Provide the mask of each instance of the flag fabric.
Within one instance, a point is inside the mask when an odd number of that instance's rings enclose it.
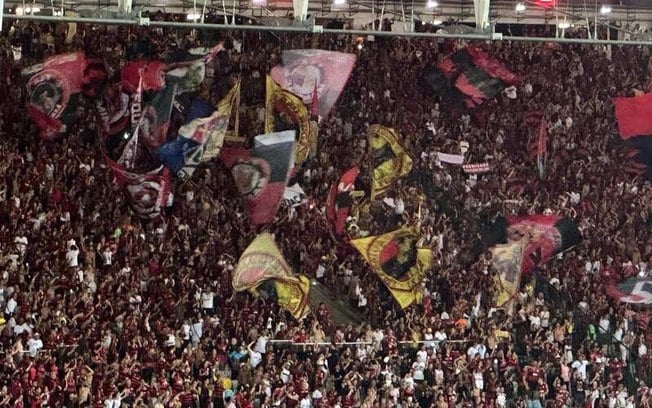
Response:
[[[652,306],[652,278],[648,277],[634,277],[625,280],[618,284],[611,282],[607,284],[606,289],[607,294],[618,301],[625,303],[630,303],[640,305]]]
[[[547,159],[548,127],[548,120],[544,117],[540,123],[538,131],[537,140],[537,146],[536,150],[537,154],[537,165],[539,173],[539,176],[542,180],[545,176],[545,172]]]
[[[107,92],[103,97],[96,100],[95,104],[98,114],[103,125],[105,136],[109,138],[119,135],[129,127],[130,121],[130,97],[125,92],[114,96]]]
[[[373,125],[369,127],[368,134],[370,144],[373,154],[373,175],[372,190],[371,194],[372,198],[383,193],[397,180],[411,171],[412,167],[412,160],[398,142],[398,136],[395,130],[379,125]]]
[[[165,67],[165,79],[168,85],[175,84],[178,94],[197,91],[206,76],[206,66],[219,52],[223,50],[223,46],[221,43],[216,46],[208,50],[206,54],[197,59],[189,61],[183,61],[170,64]]]
[[[468,174],[478,174],[485,173],[491,171],[491,165],[487,162],[483,162],[481,163],[467,164],[462,166],[463,171]]]
[[[255,147],[249,153],[249,157],[241,157],[234,162],[231,171],[241,196],[246,199],[250,222],[254,224],[266,224],[273,221],[285,189],[290,171],[294,164],[294,143],[295,131],[286,131],[256,136],[255,141]]]
[[[147,147],[154,150],[164,143],[167,138],[174,99],[176,91],[174,86],[166,86],[163,90],[159,91],[154,97],[150,103],[144,106],[137,123],[134,132]]]
[[[305,316],[309,310],[308,294],[310,287],[310,281],[304,276],[295,276],[277,246],[271,234],[263,233],[257,236],[241,255],[232,277],[232,286],[236,292],[248,290],[256,295],[263,296],[276,302],[291,313],[295,318],[299,319]]]
[[[223,144],[234,104],[237,96],[240,91],[240,83],[239,81],[218,104],[215,109],[203,101],[196,99],[189,106],[186,117],[188,122],[179,129],[177,138],[162,145],[156,151],[157,157],[181,179],[186,179],[190,178],[198,166],[211,160],[218,156]]]
[[[401,307],[406,309],[411,303],[421,303],[423,290],[422,285],[426,270],[431,266],[431,251],[427,249],[416,248],[416,244],[419,238],[416,230],[411,228],[403,228],[383,235],[351,240],[351,244],[356,248],[387,287]]]
[[[107,67],[103,60],[96,58],[86,59],[85,69],[84,69],[81,90],[85,97],[93,99],[100,96],[103,94],[108,83],[108,72]]]
[[[306,106],[300,98],[290,92],[284,90],[268,75],[266,81],[265,125],[265,132],[269,133],[277,131],[288,130],[283,125],[281,119],[287,118],[291,126],[296,126],[298,134],[295,161],[299,166],[310,156],[311,150],[311,141],[316,140],[316,127],[311,124],[310,114]]]
[[[445,153],[438,152],[437,157],[439,161],[444,163],[460,165],[464,163],[464,155],[449,154]]]
[[[128,93],[132,93],[136,92],[140,85],[142,92],[159,91],[165,87],[165,63],[157,60],[152,61],[138,60],[130,63],[121,69],[121,83],[124,90]]]
[[[634,163],[631,167],[634,173],[640,174],[644,176],[649,180],[652,180],[652,136],[648,135],[649,136],[638,136],[627,139],[627,144],[632,150],[629,156]]]
[[[573,219],[550,215],[530,215],[521,217],[498,218],[483,234],[483,242],[492,251],[492,263],[497,272],[496,281],[498,288],[496,299],[496,304],[501,307],[508,303],[517,291],[519,287],[522,274],[531,272],[539,263],[544,262],[561,252],[578,244],[581,240],[581,235]]]
[[[616,116],[621,137],[631,149],[629,157],[633,162],[629,169],[632,173],[644,175],[648,180],[652,180],[652,93],[642,95],[631,98],[615,98]]]
[[[73,53],[53,56],[42,63],[30,67],[23,70],[23,75],[30,77],[27,83],[27,113],[39,128],[41,137],[45,139],[53,139],[65,130],[67,125],[74,123],[79,96],[84,80],[84,71],[86,67],[86,57],[81,53]]]
[[[333,185],[329,192],[326,205],[326,214],[329,221],[333,227],[334,231],[337,235],[341,235],[344,231],[346,226],[346,220],[350,213],[353,202],[353,196],[352,194],[355,189],[355,182],[359,174],[359,169],[355,167],[345,172],[340,179],[338,183]]]
[[[122,166],[107,157],[106,160],[110,167],[117,182],[124,187],[129,195],[132,208],[140,218],[154,218],[160,215],[162,209],[170,204],[172,199],[169,170],[161,166],[154,170],[143,174],[139,174],[128,171]]]
[[[300,185],[297,183],[291,186],[287,186],[284,191],[283,196],[283,200],[288,206],[295,207],[301,206],[307,202],[307,196],[305,192]]]
[[[474,47],[468,47],[454,53],[439,63],[436,67],[430,66],[426,67],[423,75],[426,85],[433,91],[449,102],[456,104],[463,101],[467,108],[474,108],[494,97],[508,86],[517,84],[519,80],[518,76],[511,72],[499,61],[488,56],[484,51]]]
[[[323,50],[306,49],[302,50],[283,50],[283,67],[274,67],[271,71],[271,77],[284,89],[298,96],[306,105],[311,106],[312,112],[315,101],[317,101],[316,112],[319,117],[326,117],[334,106],[348,80],[356,61],[356,55],[352,54]]]
[[[623,141],[633,137],[652,134],[652,93],[648,93],[640,96],[630,97],[620,97],[614,98],[615,109],[615,113],[618,124],[620,134]]]

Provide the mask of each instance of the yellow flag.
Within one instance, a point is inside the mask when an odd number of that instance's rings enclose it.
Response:
[[[311,151],[311,143],[316,145],[317,131],[317,127],[311,124],[310,113],[301,98],[282,88],[268,75],[266,83],[265,124],[265,133],[272,133],[282,129],[277,129],[277,125],[275,116],[275,112],[287,117],[297,128],[298,139],[296,145],[295,162],[298,166],[305,161],[309,156]]]
[[[371,194],[372,198],[379,194],[384,193],[396,180],[410,172],[413,163],[411,158],[398,142],[398,136],[395,130],[379,125],[371,125],[368,131],[369,142],[373,153],[373,171],[372,190]]]
[[[238,78],[237,82],[223,99],[217,104],[216,109],[217,116],[221,118],[226,118],[224,126],[216,126],[214,130],[208,133],[206,140],[203,154],[201,157],[200,161],[204,162],[212,160],[218,156],[223,145],[229,122],[233,108],[239,109],[235,102],[239,99],[241,80]]]
[[[509,242],[511,243],[497,245],[491,248],[492,256],[492,264],[497,272],[494,278],[497,290],[495,296],[495,304],[499,307],[507,307],[517,292],[520,285],[522,256],[523,252],[522,244],[518,242]],[[511,312],[511,308],[508,308],[508,312]]]
[[[310,287],[310,280],[303,275],[295,276],[269,233],[262,233],[255,238],[242,254],[233,274],[232,281],[233,288],[237,291],[249,291],[256,296],[262,296],[276,302],[291,313],[295,318],[300,319],[308,313],[310,305],[308,295]]]
[[[426,270],[430,267],[432,255],[430,249],[415,247],[419,237],[415,229],[406,227],[383,235],[352,240],[351,244],[355,247],[370,265],[390,291],[401,307],[405,308],[413,303],[420,303],[422,299],[422,283]]]

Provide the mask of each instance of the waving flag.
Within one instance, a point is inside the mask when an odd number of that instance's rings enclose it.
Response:
[[[394,129],[389,128],[378,125],[371,125],[368,131],[368,135],[373,155],[373,179],[371,196],[374,197],[385,192],[394,182],[411,171],[412,165],[412,160],[398,142],[398,135]]]
[[[252,224],[266,224],[273,221],[285,189],[291,168],[293,167],[294,143],[295,131],[286,131],[256,136],[254,149],[250,151],[248,157],[241,157],[233,165],[231,170],[236,184],[240,193],[246,200],[250,220]]]
[[[326,208],[327,217],[333,227],[336,234],[339,235],[344,232],[346,225],[346,220],[349,215],[353,202],[353,193],[355,189],[355,182],[359,173],[359,169],[354,167],[345,172],[340,179],[338,183],[332,186],[327,199]]]
[[[316,127],[311,124],[311,119],[310,114],[306,106],[299,97],[289,92],[282,89],[268,75],[266,83],[265,131],[268,133],[285,130],[295,126],[298,130],[298,135],[295,160],[297,165],[301,165],[309,156],[311,152],[311,144],[316,138]],[[284,123],[284,119],[288,120]]]
[[[453,103],[459,103],[460,99],[464,101],[465,105],[469,108],[474,108],[494,97],[508,86],[517,84],[519,80],[518,76],[511,72],[499,61],[490,57],[480,49],[473,47],[468,47],[454,53],[439,63],[437,67],[429,66],[424,72],[424,80],[431,90]]]
[[[295,318],[300,319],[307,314],[310,305],[308,295],[310,287],[310,280],[304,276],[295,276],[269,233],[262,233],[257,236],[241,255],[232,277],[232,284],[235,291],[243,291],[247,290],[258,296],[262,296],[277,303],[292,314]]]
[[[502,306],[509,302],[519,288],[521,275],[534,269],[536,265],[549,259],[558,253],[577,245],[581,240],[581,235],[575,223],[572,219],[557,216],[537,215],[520,217],[499,218],[483,235],[483,240],[486,246],[491,248],[492,255],[492,263],[497,272],[496,282],[499,289],[496,299],[496,304]]]
[[[417,231],[411,228],[403,228],[383,235],[352,240],[351,244],[355,247],[387,287],[401,307],[405,308],[413,303],[420,303],[422,295],[422,284],[426,271],[431,266],[431,250],[417,248],[416,244],[419,239]]]
[[[158,148],[156,153],[159,159],[164,163],[180,178],[187,179],[191,177],[197,167],[201,164],[209,161],[218,156],[224,141],[232,111],[237,95],[240,91],[240,83],[238,82],[218,105],[216,110],[204,102],[197,99],[193,101],[188,109],[188,122],[179,129],[179,136],[174,140],[168,142]]]
[[[618,284],[612,282],[606,285],[606,290],[609,295],[620,302],[637,304],[640,305],[652,306],[652,278],[646,277],[636,277],[625,280]]]
[[[52,139],[66,130],[66,126],[74,122],[79,96],[84,80],[84,71],[86,67],[86,60],[82,52],[62,55],[57,55],[47,59],[44,63],[35,65],[23,70],[23,75],[30,77],[27,83],[27,113],[39,128],[41,137],[45,139]]]
[[[128,171],[118,163],[106,158],[117,182],[124,187],[129,195],[132,208],[141,218],[154,218],[160,215],[161,209],[169,205],[172,199],[169,171],[162,166],[154,170],[143,174],[139,174]]]
[[[143,141],[145,145],[154,150],[164,143],[167,138],[174,99],[176,90],[174,86],[166,86],[163,90],[158,92],[151,102],[143,107],[139,120],[134,131],[134,135],[137,135]]]
[[[219,52],[223,50],[223,46],[221,43],[209,50],[206,54],[195,60],[189,61],[183,61],[167,65],[165,69],[165,79],[168,85],[175,84],[178,94],[197,91],[206,76],[206,66]]]
[[[156,61],[137,60],[126,65],[121,71],[121,82],[124,90],[128,93],[135,93],[140,86],[142,92],[159,91],[165,87],[165,63],[161,61]]]
[[[634,172],[645,175],[647,179],[652,180],[652,93],[642,95],[630,98],[621,97],[614,100],[617,120],[621,137],[632,150],[630,157],[636,163],[633,167]]]
[[[319,104],[317,110],[319,117],[326,117],[334,106],[342,91],[355,65],[356,55],[352,54],[331,51],[310,49],[290,50],[283,51],[283,67],[273,67],[271,74],[272,78],[284,89],[299,97],[306,105],[311,106],[316,99]]]

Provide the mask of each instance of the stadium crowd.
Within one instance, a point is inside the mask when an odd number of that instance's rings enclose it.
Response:
[[[515,95],[502,95],[472,113],[452,110],[424,90],[418,76],[423,67],[461,46],[460,42],[397,38],[366,40],[360,45],[349,36],[227,33],[227,49],[212,63],[213,79],[205,82],[204,95],[216,102],[229,88],[236,75],[242,75],[240,134],[248,139],[263,132],[264,75],[279,62],[281,49],[318,48],[357,53],[357,64],[335,109],[320,125],[319,152],[306,166],[300,181],[310,200],[305,206],[280,208],[277,222],[268,227],[295,271],[316,278],[359,314],[364,324],[340,324],[332,310],[316,303],[309,318],[297,322],[275,304],[232,291],[230,273],[242,252],[258,231],[248,223],[231,178],[218,161],[195,173],[191,182],[175,183],[175,203],[160,220],[143,222],[130,213],[125,195],[113,182],[100,150],[97,119],[88,106],[80,106],[78,124],[57,141],[41,142],[36,127],[26,119],[23,82],[19,70],[50,55],[78,49],[103,58],[114,68],[139,55],[155,56],[169,49],[199,46],[208,34],[177,30],[77,25],[72,41],[66,42],[66,27],[20,22],[4,38],[0,92],[0,305],[4,315],[0,335],[0,406],[5,407],[343,407],[649,407],[652,403],[652,344],[645,311],[605,295],[605,280],[651,273],[651,185],[628,168],[627,150],[617,134],[611,97],[646,89],[652,65],[649,48],[591,46],[493,42],[479,45],[524,77]],[[435,263],[423,285],[424,302],[402,311],[356,251],[334,240],[323,212],[329,188],[350,167],[370,168],[365,129],[375,122],[396,128],[415,162],[413,172],[389,192],[393,207],[378,199],[350,222],[373,235],[407,224],[420,225],[423,245],[435,250]],[[490,259],[474,250],[480,227],[498,215],[544,213],[563,214],[577,219],[584,242],[539,267],[522,285],[513,316],[492,307],[494,289]],[[539,110],[549,117],[551,146],[544,180],[528,153],[528,129],[522,122],[523,113]],[[475,177],[436,161],[436,151],[466,155],[468,163],[490,161],[493,170]],[[13,59],[14,48],[22,46],[22,59]],[[424,178],[431,192],[422,195]]]

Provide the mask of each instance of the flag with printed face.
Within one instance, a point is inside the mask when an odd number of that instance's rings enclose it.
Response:
[[[502,307],[510,301],[519,289],[522,274],[528,273],[534,269],[538,263],[544,262],[561,252],[578,244],[581,240],[581,235],[573,219],[552,215],[529,215],[531,216],[499,218],[483,233],[483,244],[492,251],[492,265],[497,270],[496,281],[498,288],[496,299],[496,304]]]
[[[274,67],[271,72],[271,77],[284,89],[299,97],[307,106],[314,106],[314,102],[319,101],[315,112],[321,117],[326,117],[337,101],[351,73],[356,61],[356,55],[347,53],[313,49],[306,49],[302,50],[283,50],[283,66]]]
[[[257,136],[255,140],[255,147],[248,153],[248,157],[242,156],[234,162],[231,169],[233,177],[241,196],[245,198],[251,224],[266,224],[272,222],[274,219],[286,186],[290,171],[294,164],[294,146],[295,131],[285,131]]]
[[[156,94],[150,103],[144,105],[134,132],[145,145],[151,149],[154,150],[164,143],[167,138],[174,99],[176,92],[174,86],[167,86]]]
[[[309,310],[309,303],[308,294],[310,287],[310,281],[305,276],[295,276],[275,243],[271,234],[263,233],[257,236],[241,255],[232,277],[232,287],[238,292],[247,290],[258,296],[262,296],[276,302],[291,313],[297,319],[304,317]]]
[[[405,308],[413,303],[420,303],[422,299],[423,289],[422,285],[426,272],[430,266],[432,254],[430,249],[416,247],[419,237],[415,229],[406,227],[383,235],[351,240],[351,244],[355,247],[387,287],[401,307]]]
[[[338,183],[332,186],[327,199],[326,208],[327,217],[333,227],[336,234],[339,235],[344,232],[346,225],[346,220],[350,213],[353,202],[353,193],[355,189],[355,183],[359,173],[359,169],[354,167],[345,172],[340,179]]]
[[[107,157],[106,160],[110,167],[117,182],[126,189],[130,199],[130,203],[132,208],[140,218],[154,218],[160,215],[162,209],[168,206],[172,202],[172,197],[169,171],[163,166],[149,172],[142,174],[138,174],[127,170],[119,164]]]
[[[182,61],[170,64],[165,67],[165,79],[168,86],[175,84],[178,94],[197,91],[199,87],[206,77],[206,65],[215,58],[218,53],[224,49],[221,43],[216,46],[207,50],[207,52],[199,58],[189,61]]]
[[[393,129],[378,125],[371,125],[368,131],[368,135],[373,155],[373,173],[372,190],[371,194],[372,198],[383,193],[401,177],[407,174],[411,171],[413,162],[411,158],[398,142],[398,133]]]
[[[66,125],[70,125],[75,121],[79,97],[84,81],[84,71],[86,67],[86,57],[81,53],[74,53],[52,56],[44,62],[25,69],[22,74],[29,77],[27,84],[27,113],[39,128],[41,137],[45,139],[52,139],[66,130]]]
[[[234,104],[237,96],[240,91],[239,81],[211,112],[207,103],[195,99],[188,108],[187,117],[188,122],[179,129],[177,138],[162,145],[157,149],[156,156],[179,177],[183,179],[190,178],[198,166],[211,160],[218,156],[223,144]],[[207,116],[199,116],[205,115],[210,111]]]
[[[300,165],[310,156],[311,150],[311,144],[315,143],[317,129],[311,122],[310,114],[306,106],[299,97],[283,89],[276,84],[271,76],[267,76],[266,87],[265,126],[265,132],[269,133],[277,131],[287,130],[291,128],[296,128],[298,135],[295,158],[295,162]]]

